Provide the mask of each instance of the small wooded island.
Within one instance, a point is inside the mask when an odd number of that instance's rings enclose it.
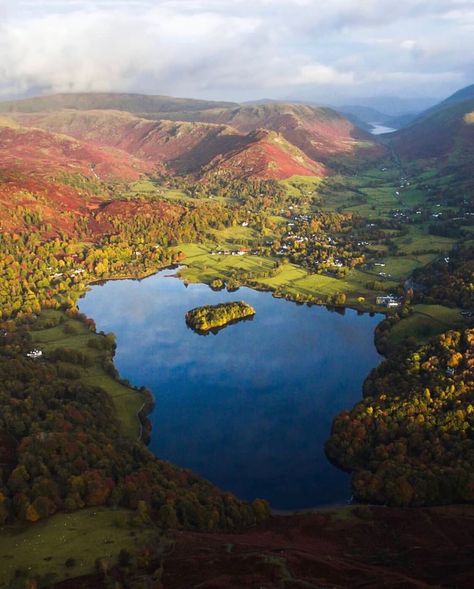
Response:
[[[250,305],[242,301],[235,301],[233,302],[228,302],[215,305],[206,305],[195,308],[187,312],[185,317],[187,325],[195,331],[202,334],[222,328],[232,323],[255,316],[255,309]]]

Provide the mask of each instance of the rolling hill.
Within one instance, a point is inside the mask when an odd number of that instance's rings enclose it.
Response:
[[[0,111],[17,116],[23,115],[22,124],[36,125],[83,139],[88,139],[121,148],[120,143],[131,153],[138,154],[141,150],[148,158],[157,156],[160,161],[176,161],[174,172],[185,173],[205,164],[218,154],[237,148],[238,136],[245,135],[263,128],[280,134],[290,143],[296,146],[309,158],[330,167],[331,160],[340,156],[361,154],[365,157],[379,156],[382,148],[375,143],[373,137],[342,115],[329,108],[272,102],[261,104],[240,105],[232,103],[192,100],[159,96],[149,96],[130,94],[60,94],[51,96],[0,103]],[[191,151],[203,140],[201,155]],[[153,127],[144,120],[155,122],[162,121],[162,128]],[[126,118],[128,113],[142,119],[140,123]],[[147,128],[150,132],[150,137],[146,138],[146,145],[137,145],[144,142]],[[110,115],[107,121],[101,120],[100,112],[104,118]],[[155,140],[160,147],[150,146]],[[137,137],[138,126],[143,134]],[[185,155],[186,148],[190,153],[190,157]],[[164,148],[164,141],[170,144]],[[184,126],[193,123],[194,127]],[[135,146],[131,145],[134,136]],[[101,138],[98,126],[103,134]]]
[[[430,108],[426,110],[421,113],[420,118],[424,118],[431,114],[444,110],[447,107],[449,107],[455,104],[470,100],[474,100],[474,84],[463,88],[457,91],[442,101],[436,104]]]
[[[131,182],[155,170],[155,166],[111,147],[103,148],[63,135],[35,128],[27,128],[3,117],[0,121],[0,175],[0,230],[27,228],[33,213],[36,225],[51,226],[70,233],[81,218],[88,219],[91,209],[108,196],[106,188],[108,183]]]
[[[115,93],[64,93],[53,95],[29,98],[21,100],[0,102],[0,112],[23,112],[27,113],[38,112],[48,112],[66,109],[83,110],[119,110],[134,113],[168,113],[201,111],[212,108],[227,108],[237,106],[234,102],[210,101],[163,96],[151,95]]]
[[[399,130],[393,137],[393,145],[401,156],[405,158],[428,159],[440,159],[454,163],[474,163],[474,96],[463,100],[457,100],[454,96],[422,114],[409,127]]]
[[[56,112],[33,114],[14,114],[15,118],[24,125],[46,129],[50,131],[66,134],[102,147],[114,147],[145,161],[168,166],[169,172],[182,174],[196,172],[218,155],[242,145],[244,141],[243,135],[226,126],[203,123],[178,122],[165,120],[155,121],[144,119],[126,112],[110,110],[77,111],[68,110]]]
[[[78,111],[72,110],[38,113],[10,113],[23,126],[36,127],[68,135],[93,144],[122,150],[147,162],[165,166],[170,173],[198,175],[221,164],[235,176],[284,179],[292,175],[326,175],[330,173],[330,165],[333,157],[350,154],[360,149],[365,153],[378,154],[380,149],[370,138],[364,140],[365,134],[346,119],[333,111],[293,105],[273,105],[211,110],[204,116],[202,110],[195,114],[201,121],[150,120],[125,112],[113,110]],[[237,161],[247,163],[239,169]]]
[[[218,156],[212,160],[205,170],[207,172],[227,173],[231,177],[243,179],[254,177],[281,180],[295,175],[304,176],[323,176],[327,174],[325,166],[310,159],[299,149],[287,141],[283,136],[275,132],[262,129],[250,133],[245,137],[248,141],[245,146]]]
[[[0,186],[0,206],[3,229],[20,229],[28,224],[27,209],[35,214],[36,225],[42,225],[47,234],[49,225],[70,234],[78,223],[82,226],[98,219],[98,211],[119,194],[112,186],[124,186],[145,176],[190,175],[196,180],[217,176],[235,179],[266,179],[281,180],[294,176],[326,176],[332,173],[332,165],[340,158],[362,154],[366,157],[379,156],[383,147],[341,115],[330,109],[275,103],[241,106],[232,104],[127,94],[63,94],[0,104],[0,139],[0,168],[3,180]],[[175,120],[178,111],[186,120]]]
[[[228,125],[241,132],[246,133],[262,128],[279,133],[289,142],[297,147],[313,160],[330,165],[331,158],[340,155],[354,154],[360,150],[366,153],[379,154],[381,148],[376,145],[373,139],[369,134],[357,127],[344,116],[329,108],[321,108],[297,104],[275,103],[239,106],[235,108],[215,109],[193,113],[192,118],[197,121],[208,122]]]

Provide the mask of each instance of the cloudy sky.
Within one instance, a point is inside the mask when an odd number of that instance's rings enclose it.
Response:
[[[422,96],[442,97],[463,86],[474,83],[474,0],[82,0],[0,0],[0,98],[42,93],[77,91],[129,91],[192,97],[235,100],[251,100],[260,98],[301,99],[325,102],[347,102],[350,98],[375,95]]]

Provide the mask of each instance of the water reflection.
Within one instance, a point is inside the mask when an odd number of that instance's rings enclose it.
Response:
[[[81,310],[95,319],[99,330],[112,331],[117,335],[117,366],[122,376],[137,385],[145,385],[155,393],[156,407],[152,417],[153,433],[150,447],[157,455],[201,474],[222,488],[248,499],[264,496],[275,508],[292,509],[343,502],[350,496],[348,477],[328,463],[323,448],[334,415],[343,408],[350,408],[360,397],[363,378],[380,361],[373,344],[373,331],[381,316],[359,315],[351,309],[340,315],[320,307],[294,304],[264,293],[243,288],[237,292],[213,291],[204,285],[185,285],[166,270],[142,281],[117,281],[95,286],[80,303]],[[215,304],[232,300],[245,300],[257,310],[253,321],[237,323],[208,337],[201,337],[185,326],[184,315],[189,309],[205,304]]]

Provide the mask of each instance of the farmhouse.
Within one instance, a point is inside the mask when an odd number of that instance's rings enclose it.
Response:
[[[384,306],[388,308],[392,308],[400,306],[401,302],[399,298],[398,298],[393,295],[383,295],[385,296],[380,296],[376,297],[376,304],[379,305]]]

